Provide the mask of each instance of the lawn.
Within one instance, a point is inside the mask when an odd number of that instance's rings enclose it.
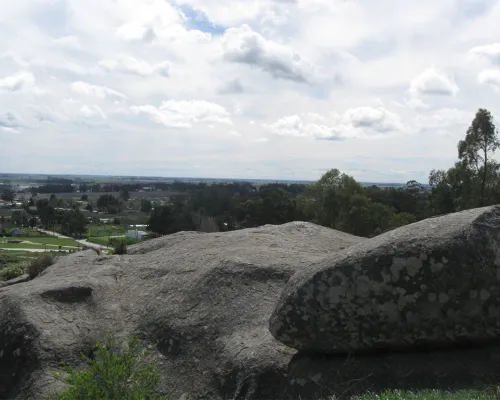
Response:
[[[351,400],[500,400],[500,390],[497,388],[478,391],[480,390],[467,390],[452,392],[434,390],[428,391],[409,392],[407,391],[388,391],[378,394],[367,394],[353,397]]]
[[[78,243],[75,241],[71,239],[60,238],[48,236],[42,236],[38,237],[30,237],[26,238],[26,240],[34,243],[47,244],[59,246],[69,246],[78,247]]]
[[[126,234],[126,227],[119,225],[89,225],[88,230],[87,237],[100,237],[115,236],[122,235]]]

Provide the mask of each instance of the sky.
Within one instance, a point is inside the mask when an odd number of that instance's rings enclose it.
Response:
[[[0,14],[0,173],[94,174],[233,178],[298,179],[314,180],[333,167],[364,182],[426,182],[431,169],[451,168],[457,157],[456,143],[463,138],[478,108],[488,108],[496,118],[500,111],[500,0],[31,0],[3,1]]]

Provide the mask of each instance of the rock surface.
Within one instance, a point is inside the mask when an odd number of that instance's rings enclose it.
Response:
[[[15,285],[17,284],[26,282],[30,280],[30,276],[28,274],[24,274],[17,277],[4,282],[3,281],[4,286],[8,286]]]
[[[270,330],[274,337],[291,348],[328,353],[349,353],[378,350],[394,350],[450,346],[461,344],[483,344],[500,339],[500,206],[470,210],[426,220],[394,230],[351,247],[299,271],[290,279],[270,320]]]
[[[90,354],[94,343],[104,338],[106,332],[114,332],[120,339],[137,334],[146,344],[156,344],[155,356],[162,374],[161,390],[172,399],[294,399],[303,394],[303,389],[290,384],[286,376],[288,365],[295,351],[276,341],[268,332],[268,319],[286,282],[294,273],[325,256],[365,240],[311,224],[298,222],[279,226],[270,226],[225,233],[202,234],[186,232],[164,237],[129,247],[129,254],[122,256],[100,256],[90,250],[63,257],[31,282],[0,288],[0,399],[42,399],[62,385],[51,376],[62,360],[77,365],[81,360],[80,353]],[[317,399],[320,395],[307,391]]]

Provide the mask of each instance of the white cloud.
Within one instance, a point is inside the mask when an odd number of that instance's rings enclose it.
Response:
[[[64,36],[53,40],[54,45],[61,48],[65,49],[74,50],[83,50],[80,40],[77,36]]]
[[[71,84],[71,89],[75,92],[82,94],[91,96],[95,96],[102,99],[109,98],[120,101],[125,99],[126,97],[125,95],[113,89],[109,88],[105,86],[94,85],[87,82],[80,81],[76,81]]]
[[[16,113],[10,111],[2,114],[0,114],[0,130],[11,131],[15,131],[23,125],[22,120]]]
[[[410,85],[409,91],[411,95],[416,96],[424,95],[425,96],[453,96],[458,93],[459,89],[453,79],[445,74],[433,68],[429,68],[413,79]]]
[[[210,123],[231,124],[230,114],[225,108],[217,104],[199,100],[183,101],[168,100],[163,102],[159,108],[151,105],[137,106],[129,107],[133,114],[145,114],[153,121],[159,124],[162,124],[168,127],[181,128],[189,128],[198,123]]]
[[[4,125],[22,123],[19,128],[1,128],[22,131],[23,135],[2,135],[0,165],[3,171],[90,173],[196,176],[223,176],[316,179],[325,169],[336,167],[354,173],[356,178],[372,181],[425,180],[430,169],[450,167],[456,158],[456,144],[463,136],[478,107],[483,107],[500,116],[499,87],[500,1],[444,0],[379,1],[283,0],[155,0],[41,1],[6,1],[0,12],[0,113]],[[129,163],[132,148],[137,162]],[[7,120],[6,111],[17,117]]]
[[[244,64],[258,68],[268,73],[275,78],[285,79],[302,83],[311,83],[315,80],[314,73],[314,66],[290,48],[266,39],[261,35],[253,30],[247,25],[239,26],[241,27],[228,29],[223,38],[223,58],[227,61]]]
[[[500,42],[475,47],[470,50],[470,53],[485,59],[495,64],[500,65]]]
[[[500,89],[500,69],[488,69],[490,70],[485,70],[480,72],[478,76],[478,79],[479,83],[484,84],[488,84],[495,87]]]
[[[281,136],[302,137],[308,137],[318,139],[342,139],[342,137],[335,132],[332,127],[325,125],[326,121],[323,117],[317,114],[307,114],[305,115],[292,115],[281,118],[272,124],[271,123],[263,126],[276,134]]]
[[[106,59],[99,62],[99,66],[106,71],[113,72],[117,72],[141,76],[149,76],[157,74],[161,76],[168,77],[170,74],[171,63],[167,61],[154,65],[149,64],[146,60],[139,60],[130,56],[121,56],[114,59]]]
[[[30,92],[39,95],[43,94],[42,90],[36,86],[36,81],[34,75],[30,72],[23,71],[0,79],[0,91],[19,92]]]
[[[284,117],[272,124],[265,125],[265,128],[278,135],[296,137],[307,137],[317,139],[338,140],[342,140],[350,138],[378,138],[391,133],[406,133],[406,128],[398,115],[381,107],[362,106],[346,110],[342,115],[334,113],[325,116],[314,113],[308,113],[300,115],[293,115]]]

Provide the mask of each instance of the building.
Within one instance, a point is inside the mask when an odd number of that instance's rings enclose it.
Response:
[[[147,238],[148,236],[148,235],[145,231],[133,230],[128,230],[126,236],[128,238],[129,238],[137,240],[143,240]]]

